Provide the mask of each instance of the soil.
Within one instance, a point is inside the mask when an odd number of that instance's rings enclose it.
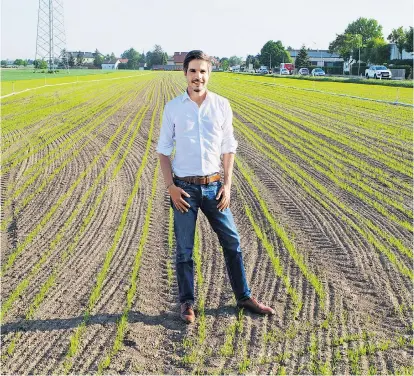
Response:
[[[182,83],[174,76],[158,74],[136,92],[132,81],[128,100],[88,136],[91,140],[44,189],[15,215],[15,207],[77,149],[77,145],[44,168],[38,178],[9,205],[3,206],[13,192],[9,185],[21,186],[28,177],[23,172],[66,140],[65,135],[2,175],[2,219],[11,222],[2,233],[1,260],[3,265],[63,196],[121,126],[119,133],[81,181],[1,276],[2,307],[26,278],[30,278],[27,286],[6,312],[1,325],[2,374],[55,374],[60,372],[69,352],[71,335],[82,323],[86,324],[70,369],[73,374],[94,374],[107,354],[111,353],[117,333],[117,326],[125,307],[132,269],[139,246],[150,199],[153,178],[157,179],[156,193],[152,205],[148,237],[144,246],[133,302],[128,314],[128,325],[119,350],[113,354],[104,374],[241,374],[271,374],[283,372],[290,374],[353,374],[358,373],[393,374],[412,366],[412,316],[413,310],[412,281],[400,273],[387,258],[345,220],[313,198],[280,166],[263,154],[240,132],[235,131],[239,144],[237,156],[252,172],[252,181],[270,214],[285,231],[302,257],[309,271],[315,274],[323,284],[326,297],[320,299],[265,216],[255,193],[235,166],[231,208],[240,235],[247,278],[253,295],[276,310],[276,316],[266,317],[238,311],[228,278],[220,245],[206,218],[200,213],[198,224],[203,284],[197,287],[196,323],[188,326],[180,320],[178,297],[174,268],[175,244],[169,245],[169,220],[170,206],[161,173],[154,175],[157,163],[156,147],[163,105],[171,96],[180,93]],[[310,166],[302,167],[331,190],[347,205],[357,210],[381,228],[393,231],[405,246],[410,247],[412,234],[351,194],[336,187]],[[292,315],[294,304],[246,213],[245,204],[250,208],[254,220],[266,237],[303,304],[298,316]],[[124,213],[126,218],[98,298],[85,322],[84,316],[106,256],[112,245]],[[144,157],[152,120],[155,126],[148,158],[139,181],[138,193],[128,202]],[[55,271],[55,280],[30,317],[28,313],[39,292]],[[28,137],[22,132],[13,132],[10,153],[27,144]],[[294,162],[298,158],[272,138],[262,134],[266,142]],[[129,125],[144,106],[149,106],[131,147],[127,146],[138,123]],[[94,183],[119,146],[121,151],[98,182]],[[412,258],[393,249],[400,260],[412,270]],[[38,133],[44,121],[28,126],[32,134]],[[236,112],[234,116],[250,129],[255,127]],[[127,156],[118,173],[115,167],[125,151]],[[52,252],[36,270],[37,263],[51,248]],[[410,202],[409,193],[401,192],[404,202]],[[224,354],[225,341],[230,344],[230,354]],[[201,295],[205,300],[204,310],[198,306]],[[77,207],[79,212],[70,223],[69,218]],[[92,186],[92,193],[82,202],[85,193]],[[84,229],[83,224],[88,215],[93,215]],[[97,200],[105,188],[102,200]],[[131,132],[123,143],[126,132]]]

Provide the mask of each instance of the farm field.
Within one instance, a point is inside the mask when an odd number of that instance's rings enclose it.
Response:
[[[61,70],[55,74],[42,73],[40,72],[35,73],[33,69],[1,69],[1,96],[15,92],[19,92],[27,89],[31,89],[41,87],[45,85],[50,85],[76,83],[93,80],[106,79],[111,79],[125,77],[142,73],[143,72],[122,70],[110,71],[104,71],[100,69],[75,69],[67,71]]]
[[[412,108],[341,96],[334,93],[365,97],[360,85],[287,80],[226,74],[212,74],[209,89],[229,99],[233,108],[235,136],[239,143],[234,170],[231,207],[241,238],[246,272],[253,294],[276,309],[274,317],[261,317],[236,309],[219,244],[205,217],[200,213],[194,250],[197,322],[187,327],[179,318],[178,290],[175,282],[173,218],[155,150],[165,103],[186,88],[182,72],[135,72],[134,77],[41,88],[2,99],[1,224],[1,368],[3,374],[365,374],[413,374],[413,263]],[[394,101],[397,88],[393,87],[369,86],[371,98]],[[400,102],[412,103],[413,89],[399,88]]]

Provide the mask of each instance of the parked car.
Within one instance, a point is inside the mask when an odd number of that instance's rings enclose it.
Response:
[[[289,70],[285,68],[281,68],[280,71],[280,75],[290,75],[290,74]]]
[[[298,72],[299,75],[305,75],[303,76],[308,75],[309,75],[309,71],[308,68],[300,68]]]
[[[391,71],[384,66],[376,66],[374,65],[365,70],[365,76],[368,80],[370,78],[381,79],[391,79],[392,77]]]
[[[313,77],[314,76],[325,76],[325,73],[323,69],[319,68],[314,68],[316,69],[313,69],[311,73]]]
[[[266,69],[262,68],[261,67],[258,71],[259,74],[267,74],[270,72]]]

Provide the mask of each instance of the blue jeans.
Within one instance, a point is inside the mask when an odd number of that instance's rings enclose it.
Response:
[[[191,206],[187,212],[182,213],[173,206],[174,212],[174,228],[176,240],[176,272],[179,291],[179,299],[181,303],[188,301],[194,302],[194,279],[193,254],[194,241],[198,209],[202,210],[216,234],[223,249],[224,256],[228,274],[233,291],[237,300],[249,298],[251,293],[247,283],[240,245],[240,239],[234,221],[232,214],[229,208],[219,212],[217,206],[220,200],[216,200],[216,196],[222,184],[221,182],[215,182],[205,185],[197,185],[174,179],[175,185],[181,188],[189,194],[189,198],[182,196]]]

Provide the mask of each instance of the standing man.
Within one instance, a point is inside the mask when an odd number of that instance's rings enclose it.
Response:
[[[198,209],[202,210],[219,239],[222,248],[231,285],[237,300],[237,306],[259,314],[275,314],[274,310],[256,301],[252,296],[246,280],[239,237],[229,206],[234,158],[237,146],[233,133],[232,118],[232,111],[228,100],[207,90],[207,86],[212,66],[209,56],[197,49],[186,54],[183,67],[188,89],[181,95],[167,103],[164,110],[162,125],[157,150],[165,183],[170,196],[174,212],[174,229],[176,241],[176,271],[181,307],[181,318],[187,323],[194,323],[194,289],[193,250]],[[224,184],[220,180],[221,155],[223,160]],[[170,156],[175,145],[175,156],[171,166]]]

